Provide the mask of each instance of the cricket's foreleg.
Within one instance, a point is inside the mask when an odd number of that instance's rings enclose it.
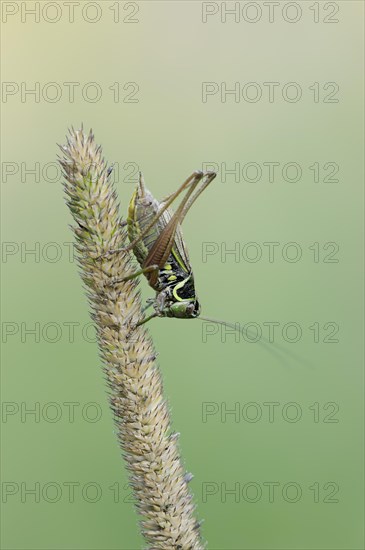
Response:
[[[110,284],[114,284],[128,281],[133,279],[141,275],[145,275],[147,273],[155,272],[159,273],[159,267],[156,265],[151,265],[149,266],[141,269],[135,272],[121,278],[113,278]]]
[[[154,298],[149,298],[148,300],[147,298],[146,304],[142,309],[142,313],[143,313],[148,309],[154,304],[155,300]]]
[[[146,317],[137,323],[135,326],[140,326],[146,323],[153,318],[154,318],[158,316],[156,312],[150,315],[151,316]]]
[[[142,308],[142,314],[149,308],[153,305],[155,300],[152,298],[151,298],[147,300],[147,304]],[[132,316],[133,316],[133,313],[130,313],[124,320],[124,324],[127,324]],[[138,325],[133,325],[136,326]]]

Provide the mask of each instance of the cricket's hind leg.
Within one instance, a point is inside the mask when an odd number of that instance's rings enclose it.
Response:
[[[156,223],[173,202],[184,190],[189,189],[188,194],[190,195],[204,176],[204,173],[200,171],[195,171],[190,175],[176,191],[161,201],[161,207],[157,213],[153,217],[151,221],[129,245],[122,250],[128,251],[133,249],[138,243],[148,232]]]
[[[160,202],[164,207],[167,202],[170,206],[174,200],[187,188],[193,183],[197,183],[204,177],[204,173],[202,171],[196,170],[183,182],[176,191],[170,194],[163,198]]]
[[[156,215],[152,219],[151,221],[128,246],[118,249],[107,251],[99,256],[98,259],[117,253],[126,252],[131,251],[145,235],[156,223],[162,215],[169,207],[173,202],[184,190],[189,189],[187,195],[183,200],[184,206],[180,214],[180,222],[181,224],[187,212],[198,197],[215,177],[217,173],[211,172],[194,171],[183,183],[176,191],[164,198],[161,202],[161,207]],[[193,193],[198,184],[204,177],[204,183],[199,190],[194,194]],[[144,180],[140,171],[140,184]],[[128,222],[121,222],[120,226],[124,227]]]

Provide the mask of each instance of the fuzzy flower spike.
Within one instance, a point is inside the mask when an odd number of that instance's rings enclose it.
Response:
[[[76,224],[73,228],[75,234],[78,259],[97,331],[100,354],[110,390],[110,401],[116,422],[118,438],[130,475],[130,481],[138,511],[142,515],[141,523],[142,533],[150,550],[163,549],[199,550],[205,547],[201,540],[199,524],[194,516],[195,507],[188,486],[191,476],[184,471],[179,454],[176,433],[172,433],[168,406],[164,398],[161,376],[155,360],[156,354],[151,340],[144,326],[135,325],[143,317],[136,279],[120,282],[121,278],[134,271],[128,251],[104,255],[109,251],[119,249],[126,245],[126,235],[120,224],[117,197],[111,181],[111,172],[102,155],[101,147],[96,145],[92,131],[87,135],[81,130],[71,129],[65,146],[61,146],[62,155],[60,159],[65,180],[64,185],[67,196],[67,202]]]

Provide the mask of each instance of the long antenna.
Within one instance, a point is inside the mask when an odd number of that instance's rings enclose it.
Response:
[[[257,343],[282,361],[282,355],[287,358],[289,357],[304,366],[312,368],[314,367],[310,362],[292,351],[287,349],[276,343],[270,341],[260,334],[260,339],[252,343]],[[231,328],[240,333],[242,332],[237,327],[238,322],[235,324],[221,320],[202,316],[198,316],[196,319],[203,321],[215,323]],[[158,316],[155,313],[138,322],[136,326],[139,326]],[[143,312],[152,306],[152,299],[142,310]],[[246,334],[254,339],[253,332],[246,329]]]
[[[307,366],[312,366],[308,361],[304,359],[290,350],[283,347],[279,344],[272,342],[265,338],[264,336],[260,335],[260,339],[252,343],[257,343],[275,355],[278,355],[279,352],[284,355],[288,356],[295,360],[295,361]],[[197,319],[222,325],[233,329],[241,333],[241,331],[237,328],[237,324],[230,323],[225,321],[202,316],[198,316]],[[246,334],[250,337],[254,337],[253,333],[246,329]]]

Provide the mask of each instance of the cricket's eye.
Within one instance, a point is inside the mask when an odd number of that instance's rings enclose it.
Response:
[[[195,311],[195,304],[190,304],[186,306],[186,310],[189,315],[192,315]]]
[[[195,317],[199,316],[201,309],[200,303],[196,300],[193,305],[193,312]]]

